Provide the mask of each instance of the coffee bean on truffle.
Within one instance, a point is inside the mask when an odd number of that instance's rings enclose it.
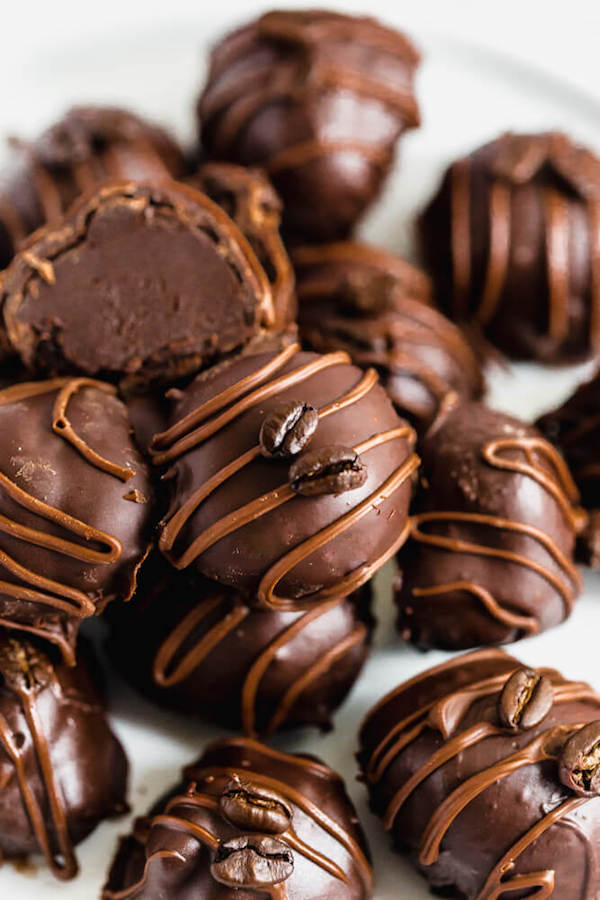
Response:
[[[121,842],[102,894],[103,900],[177,900],[194,896],[215,900],[224,896],[224,888],[252,894],[315,900],[368,900],[372,896],[373,882],[367,846],[357,815],[339,776],[313,756],[286,754],[245,738],[235,737],[211,743],[197,762],[184,770],[182,782],[155,804],[149,816],[137,822],[133,834]]]
[[[561,781],[579,796],[590,797],[598,796],[600,792],[600,721],[594,721],[574,733],[565,744],[559,759],[559,772]]]
[[[522,668],[514,672],[507,681],[499,700],[499,714],[502,724],[514,730],[527,730],[539,724],[545,717],[551,708],[553,701],[553,690],[551,680],[530,669]]]

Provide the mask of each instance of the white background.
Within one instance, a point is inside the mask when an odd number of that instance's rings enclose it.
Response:
[[[424,126],[403,140],[401,158],[384,198],[363,227],[364,236],[392,249],[411,254],[413,214],[429,196],[444,165],[459,152],[467,151],[507,127],[520,129],[565,128],[600,151],[600,4],[579,0],[503,0],[437,0],[332,2],[327,5],[349,11],[374,13],[409,32],[423,50],[424,60],[418,83]],[[230,25],[258,14],[265,7],[242,0],[191,0],[71,2],[5,2],[1,4],[2,48],[0,55],[0,134],[33,135],[74,102],[123,102],[169,123],[185,141],[193,139],[193,103],[202,78],[207,47]],[[394,636],[388,571],[379,576],[377,649],[345,706],[336,717],[336,731],[323,738],[311,730],[278,739],[281,748],[313,751],[344,773],[368,832],[375,859],[378,900],[429,897],[421,882],[401,859],[388,853],[386,836],[368,812],[362,787],[355,782],[354,745],[359,722],[370,705],[398,682],[444,658],[442,653],[421,654],[398,644]],[[133,762],[131,801],[138,814],[175,779],[178,767],[198,755],[204,741],[218,733],[193,721],[159,712],[115,680],[110,695],[115,724]],[[0,900],[95,900],[119,833],[128,829],[129,819],[120,823],[103,825],[78,850],[83,875],[70,885],[57,884],[37,861],[20,874],[7,864],[0,872]],[[559,665],[570,677],[588,679],[600,688],[596,643],[600,627],[600,578],[588,575],[586,593],[568,624],[513,648],[531,664]],[[557,371],[525,366],[492,373],[490,403],[529,419],[560,401],[591,367]],[[309,5],[281,2],[285,6]]]

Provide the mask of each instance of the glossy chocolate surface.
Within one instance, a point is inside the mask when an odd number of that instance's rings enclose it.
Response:
[[[431,424],[448,394],[453,392],[466,399],[477,399],[483,394],[483,376],[474,353],[459,329],[432,307],[431,283],[423,272],[394,255],[364,244],[342,242],[334,244],[299,247],[293,251],[292,258],[296,270],[300,336],[306,346],[319,352],[347,351],[354,363],[364,368],[372,366],[379,372],[382,382],[398,411],[422,432]]]
[[[42,225],[57,220],[80,194],[111,178],[139,179],[180,176],[184,170],[184,161],[180,149],[168,133],[161,128],[123,109],[91,106],[72,108],[57,122],[31,142],[16,140],[12,142],[13,158],[0,176],[0,269],[5,267],[24,238]]]
[[[147,818],[138,821],[132,835],[122,841],[102,895],[103,900],[152,900],[232,897],[232,888],[238,888],[237,896],[265,896],[293,900],[364,900],[372,895],[372,875],[365,838],[341,778],[314,757],[284,754],[246,738],[234,738],[209,744],[201,758],[185,770],[183,780],[167,799],[159,802]]]
[[[572,562],[576,534],[585,522],[575,485],[563,459],[535,428],[477,403],[463,403],[447,411],[421,442],[420,451],[422,456],[421,485],[412,516],[410,537],[398,560],[403,574],[396,592],[399,614],[398,626],[403,637],[425,648],[434,646],[455,649],[514,641],[555,625],[567,618],[580,589],[580,578]]]
[[[371,18],[350,16],[322,10],[276,10],[229,34],[213,51],[207,85],[197,103],[202,143],[211,158],[264,167],[283,200],[285,232],[313,241],[331,240],[347,236],[378,193],[392,164],[397,139],[406,129],[419,125],[419,112],[413,89],[413,77],[420,57],[407,37]]]
[[[521,664],[500,650],[486,649],[455,658],[408,681],[382,699],[367,716],[361,730],[359,758],[374,812],[381,817],[397,849],[407,853],[432,887],[445,888],[444,896],[459,896],[471,900],[530,897],[575,900],[597,896],[600,888],[596,854],[600,835],[600,797],[583,797],[561,783],[559,771],[573,755],[565,752],[567,742],[575,737],[582,746],[590,739],[579,730],[600,718],[600,698],[587,684],[569,681],[553,668],[537,671],[552,684],[553,702],[544,716],[532,728],[509,728],[501,723],[499,709],[503,688]]]
[[[587,382],[581,385],[563,405],[541,417],[536,424],[549,440],[556,445],[568,462],[581,495],[582,504],[589,512],[589,521],[578,543],[578,555],[581,561],[595,567],[600,565],[600,377],[598,374]]]
[[[7,859],[41,853],[57,878],[72,879],[79,869],[73,846],[86,837],[102,819],[124,812],[128,765],[123,749],[108,724],[100,698],[86,667],[89,647],[80,647],[80,661],[75,668],[53,663],[48,656],[26,638],[2,632],[0,636],[0,777],[3,785],[0,794],[0,852]]]
[[[175,572],[166,561],[152,557],[142,571],[138,592],[131,604],[113,604],[107,613],[111,626],[106,648],[118,667],[137,688],[159,703],[254,737],[301,725],[315,725],[325,730],[331,727],[331,713],[344,699],[359,674],[367,655],[370,626],[370,589],[367,585],[351,597],[326,601],[305,612],[279,612],[252,607],[241,594],[206,580],[189,580],[185,574]]]
[[[490,341],[511,357],[556,362],[570,361],[600,352],[600,283],[598,265],[600,250],[600,160],[590,151],[576,145],[560,132],[525,135],[508,133],[454,163],[447,171],[439,189],[420,220],[422,255],[435,280],[437,301],[453,320],[475,323]]]
[[[275,323],[277,328],[285,328],[296,316],[295,286],[293,269],[279,232],[281,222],[282,206],[281,201],[267,177],[258,169],[244,167],[229,163],[214,162],[202,164],[189,182],[211,198],[232,218],[253,249],[270,282],[275,310]]]
[[[9,338],[28,367],[42,373],[73,373],[123,378],[128,382],[168,381],[191,373],[223,354],[243,345],[258,333],[274,326],[274,311],[269,283],[253,252],[233,222],[210,199],[191,188],[173,181],[112,183],[81,199],[58,226],[49,226],[24,245],[7,270],[2,293],[3,314]]]
[[[128,412],[111,385],[86,379],[64,379],[18,384],[0,392],[0,624],[6,628],[28,631],[57,644],[66,660],[73,663],[76,634],[82,619],[102,609],[112,598],[130,598],[135,590],[137,569],[147,553],[152,531],[153,491],[148,470],[131,438]]]
[[[194,566],[200,574],[244,591],[254,592],[260,606],[281,609],[303,609],[319,601],[347,595],[366,582],[405,540],[412,474],[419,460],[411,451],[415,433],[396,414],[372,369],[365,373],[351,365],[345,353],[324,355],[300,352],[297,345],[288,345],[278,352],[241,354],[199,375],[176,399],[168,430],[153,440],[152,451],[155,464],[169,467],[172,504],[159,538],[160,549],[178,569]],[[306,450],[294,458],[267,458],[261,453],[260,431],[266,417],[292,399],[309,405],[319,411],[319,423]],[[305,497],[293,480],[293,469],[309,456],[315,458],[313,487],[329,492]],[[349,490],[349,468],[339,459],[354,456],[367,475],[361,485]],[[312,474],[303,473],[302,489]]]

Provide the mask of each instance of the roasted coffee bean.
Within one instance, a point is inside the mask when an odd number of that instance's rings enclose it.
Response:
[[[533,670],[526,668],[522,668],[515,671],[508,679],[501,694],[499,702],[499,715],[501,723],[506,727],[515,730],[528,730],[539,724],[547,715],[553,705],[553,686],[549,679]]]
[[[559,775],[562,782],[574,792],[579,795],[588,797],[600,794],[600,721],[594,721],[574,733],[564,746],[559,761]]]
[[[301,452],[309,443],[317,427],[319,419],[318,412],[310,405],[301,401],[293,400],[279,406],[265,418],[260,429],[259,440],[262,455],[266,457],[286,458],[294,456]]]
[[[291,813],[282,798],[275,793],[250,783],[243,783],[238,780],[228,785],[220,799],[220,810],[225,819],[242,830],[254,831],[269,834],[278,834],[287,830],[291,823]]]
[[[362,274],[354,273],[345,280],[342,287],[341,294],[342,311],[350,315],[361,317],[370,317],[385,313],[393,308],[393,300],[394,292],[398,290],[398,283],[396,279],[388,274]]]
[[[290,487],[296,492],[306,496],[324,494],[338,494],[361,487],[367,479],[367,468],[359,459],[355,451],[351,448],[335,445],[312,450],[304,454],[291,465],[289,472]]]
[[[282,840],[264,835],[242,835],[221,844],[211,865],[211,874],[216,881],[234,888],[258,888],[283,882],[292,874],[294,865],[292,852]]]

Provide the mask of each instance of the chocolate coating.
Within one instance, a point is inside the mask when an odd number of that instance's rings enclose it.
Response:
[[[27,366],[40,372],[102,374],[112,379],[125,377],[130,382],[166,381],[189,374],[223,354],[242,346],[263,329],[274,326],[274,311],[268,281],[255,256],[234,223],[208,198],[188,186],[162,180],[154,183],[129,182],[111,183],[80,199],[58,226],[48,226],[23,246],[5,273],[1,300],[8,336]]]
[[[445,413],[422,441],[422,486],[411,523],[411,535],[399,559],[403,576],[396,592],[399,614],[398,626],[403,637],[425,648],[433,646],[455,649],[514,641],[558,624],[568,616],[580,588],[580,578],[573,564],[574,538],[584,519],[578,504],[578,494],[567,467],[555,449],[533,427],[477,403],[463,403]]]
[[[431,306],[431,285],[425,274],[400,258],[365,244],[342,242],[336,244],[300,247],[293,251],[292,258],[296,270],[300,336],[308,347],[319,352],[347,351],[354,363],[364,368],[372,366],[379,372],[382,382],[398,411],[422,432],[430,425],[448,394],[453,392],[466,399],[478,399],[483,394],[483,375],[473,351],[459,329]]]
[[[89,649],[81,647],[80,660],[76,668],[54,663],[45,653],[24,638],[2,632],[0,636],[0,776],[2,784],[0,795],[0,847],[3,857],[10,858],[42,853],[57,878],[70,879],[77,874],[78,866],[73,847],[91,832],[102,819],[124,812],[128,767],[124,751],[109,726],[97,691],[86,667]]]
[[[284,329],[296,316],[296,307],[294,275],[291,263],[279,233],[282,209],[281,201],[267,177],[258,169],[250,169],[232,164],[211,162],[203,164],[189,182],[207,195],[223,209],[236,224],[254,251],[270,282],[275,310],[275,325]]]
[[[600,161],[587,149],[575,146],[566,135],[555,133],[522,135],[508,133],[456,162],[447,170],[439,190],[420,219],[422,254],[435,279],[438,301],[452,319],[477,323],[490,341],[511,357],[558,363],[582,358],[600,351],[600,282],[597,271],[600,248]]]
[[[595,567],[600,566],[600,373],[581,385],[563,405],[541,417],[536,424],[549,440],[557,446],[569,464],[575,481],[581,493],[582,504],[589,512],[589,521],[578,542],[577,555],[581,561]]]
[[[139,179],[180,176],[184,170],[184,160],[179,147],[165,130],[125,110],[113,107],[73,107],[64,116],[32,142],[13,141],[13,160],[0,176],[0,268],[5,268],[23,239],[45,223],[57,221],[75,199],[95,185],[112,178]]]
[[[487,649],[455,658],[408,681],[382,699],[367,716],[361,731],[359,757],[373,808],[392,836],[395,848],[407,853],[432,887],[451,889],[445,895],[474,900],[496,900],[501,897],[536,897],[575,900],[599,894],[600,880],[595,861],[600,833],[600,800],[579,796],[561,783],[559,772],[567,743],[588,723],[599,718],[600,698],[587,684],[568,681],[554,669],[538,670],[553,683],[554,701],[546,717],[529,730],[512,730],[502,725],[497,710],[504,684],[520,664],[502,651]]]
[[[276,10],[229,34],[213,51],[207,84],[197,106],[202,142],[210,157],[264,168],[284,202],[284,231],[314,241],[346,237],[378,194],[393,161],[395,145],[402,132],[419,124],[419,113],[413,90],[413,78],[420,56],[406,36],[371,19],[321,10]]]
[[[331,728],[331,714],[343,701],[358,675],[368,654],[370,589],[367,585],[351,597],[327,601],[306,612],[282,612],[253,608],[241,594],[206,580],[191,581],[183,574],[175,572],[166,562],[154,558],[144,567],[136,598],[129,604],[114,604],[108,612],[111,628],[106,647],[118,667],[139,690],[159,703],[254,737],[301,725],[315,725],[324,730]]]
[[[0,391],[0,626],[31,632],[57,644],[67,662],[74,662],[74,644],[80,621],[100,610],[113,598],[129,599],[135,590],[137,570],[147,552],[152,524],[153,491],[146,466],[131,439],[128,413],[111,385],[84,379],[66,379],[20,384]]]
[[[412,475],[419,461],[411,452],[414,434],[408,425],[398,418],[373,369],[365,374],[350,364],[346,354],[320,355],[300,352],[294,343],[277,352],[242,354],[200,374],[175,401],[170,428],[152,441],[153,458],[158,465],[169,465],[172,505],[158,542],[161,550],[178,569],[193,565],[202,575],[256,595],[259,605],[282,609],[301,609],[326,598],[343,597],[365,583],[405,539]],[[331,445],[353,449],[367,474],[362,486],[334,480],[335,493],[315,496],[297,496],[290,481],[294,465],[305,458],[302,454],[293,460],[263,457],[258,439],[264,419],[291,399],[318,409],[319,421],[306,453],[319,454],[320,468],[330,475],[337,462]]]
[[[284,754],[243,737],[212,742],[198,761],[184,770],[182,783],[165,800],[159,801],[147,818],[137,821],[133,834],[121,842],[102,895],[103,900],[163,900],[191,900],[199,897],[223,900],[232,896],[232,887],[241,890],[241,896],[265,896],[293,900],[365,900],[372,895],[372,875],[365,838],[341,778],[314,757]]]

